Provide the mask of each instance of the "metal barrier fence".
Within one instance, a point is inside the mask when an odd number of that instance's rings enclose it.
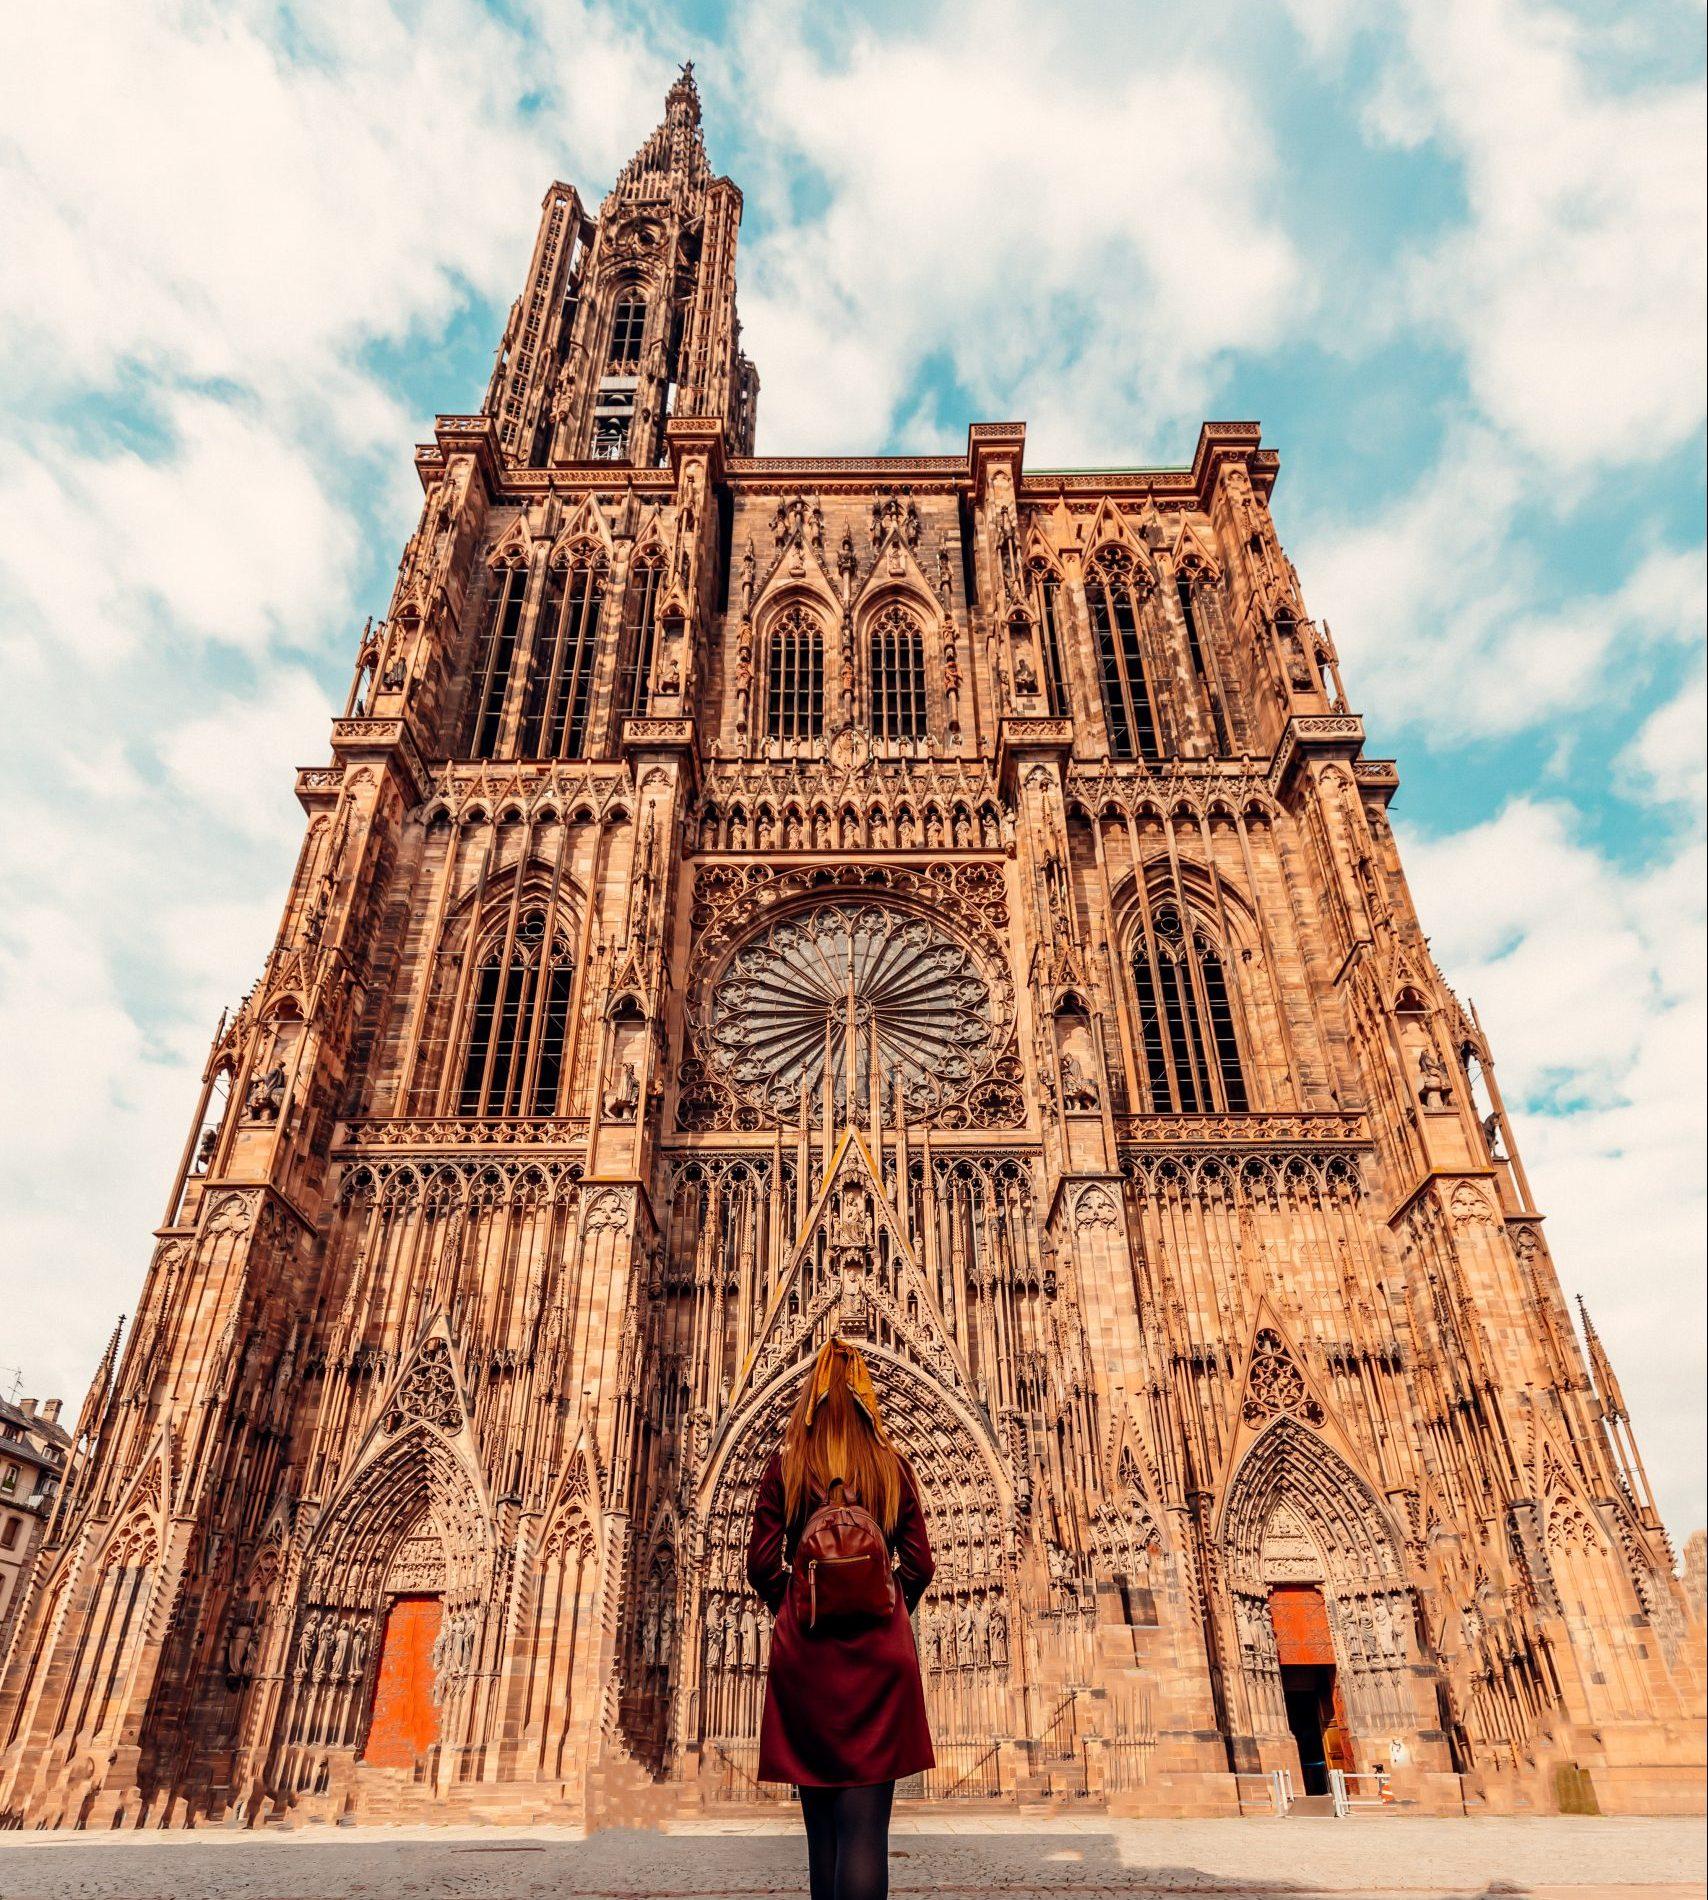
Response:
[[[1297,1797],[1290,1771],[1283,1767],[1260,1773],[1236,1773],[1234,1778],[1242,1812],[1247,1812],[1248,1788],[1254,1796],[1257,1786],[1264,1790],[1259,1802],[1267,1807],[1269,1812],[1278,1817],[1286,1815]]]
[[[1391,1805],[1393,1798],[1386,1772],[1380,1769],[1367,1773],[1329,1769],[1330,1791],[1336,1818],[1345,1818],[1356,1808],[1380,1809]]]

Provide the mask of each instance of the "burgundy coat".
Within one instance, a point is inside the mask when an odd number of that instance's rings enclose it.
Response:
[[[788,1592],[788,1570],[805,1518],[795,1528],[785,1525],[785,1496],[780,1453],[773,1456],[759,1483],[747,1556],[748,1580],[774,1614],[758,1764],[759,1779],[817,1786],[861,1785],[906,1777],[934,1765],[918,1657],[909,1616],[932,1579],[934,1566],[916,1485],[904,1459],[900,1514],[888,1543],[897,1560],[895,1600],[889,1620],[843,1634],[801,1629]],[[806,1516],[824,1500],[809,1497]]]

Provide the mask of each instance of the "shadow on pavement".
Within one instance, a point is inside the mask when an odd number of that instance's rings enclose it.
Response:
[[[458,1834],[439,1840],[342,1840],[324,1834],[54,1837],[0,1836],[0,1893],[7,1900],[639,1900],[746,1900],[751,1895],[806,1900],[804,1839],[796,1834],[698,1836],[610,1829],[585,1840]],[[1300,1900],[1331,1892],[1340,1900],[1406,1889],[1408,1900],[1451,1894],[1455,1900],[1513,1900],[1530,1890],[1509,1883],[1480,1888],[1421,1887],[1416,1865],[1397,1871],[1393,1887],[1336,1883],[1331,1889],[1290,1875],[1280,1863],[1268,1880],[1216,1874],[1187,1865],[1126,1864],[1114,1834],[1088,1833],[910,1833],[893,1838],[890,1891],[895,1900],[994,1900],[998,1897],[1209,1894]],[[1282,1823],[1273,1837],[1276,1862],[1285,1861],[1289,1843]]]

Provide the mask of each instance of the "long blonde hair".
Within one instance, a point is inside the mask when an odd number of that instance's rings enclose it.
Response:
[[[787,1520],[793,1525],[802,1518],[810,1491],[826,1496],[833,1482],[841,1480],[847,1493],[877,1518],[887,1536],[894,1530],[901,1504],[901,1461],[883,1426],[869,1372],[858,1349],[834,1335],[824,1344],[793,1408],[783,1437],[782,1462]]]

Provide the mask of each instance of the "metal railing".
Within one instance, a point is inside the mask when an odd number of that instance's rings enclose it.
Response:
[[[935,1767],[926,1771],[923,1778],[925,1798],[932,1800],[965,1799],[997,1799],[1003,1796],[1000,1757],[1000,1742],[995,1742],[973,1756],[977,1743],[938,1743],[935,1748],[939,1758]]]
[[[1035,1745],[1037,1758],[1044,1761],[1058,1761],[1072,1758],[1078,1751],[1078,1729],[1076,1713],[1078,1691],[1070,1691],[1058,1707]]]
[[[1248,1789],[1262,1788],[1261,1804],[1275,1817],[1285,1816],[1294,1804],[1296,1793],[1290,1769],[1277,1768],[1268,1771],[1236,1773],[1234,1777],[1241,1812],[1247,1812]]]
[[[1151,1758],[1157,1745],[1156,1734],[1147,1732],[1136,1735],[1118,1735],[1102,1738],[1103,1792],[1108,1793],[1123,1792],[1148,1786]],[[1089,1737],[1086,1754],[1089,1758]]]
[[[723,1802],[781,1802],[792,1798],[793,1790],[787,1783],[761,1782],[756,1775],[758,1744],[756,1738],[729,1742],[712,1740],[709,1745],[722,1764],[717,1785],[717,1799]]]
[[[1347,1818],[1355,1808],[1381,1809],[1392,1805],[1393,1797],[1386,1771],[1379,1769],[1367,1773],[1330,1768],[1328,1774],[1335,1818]]]

